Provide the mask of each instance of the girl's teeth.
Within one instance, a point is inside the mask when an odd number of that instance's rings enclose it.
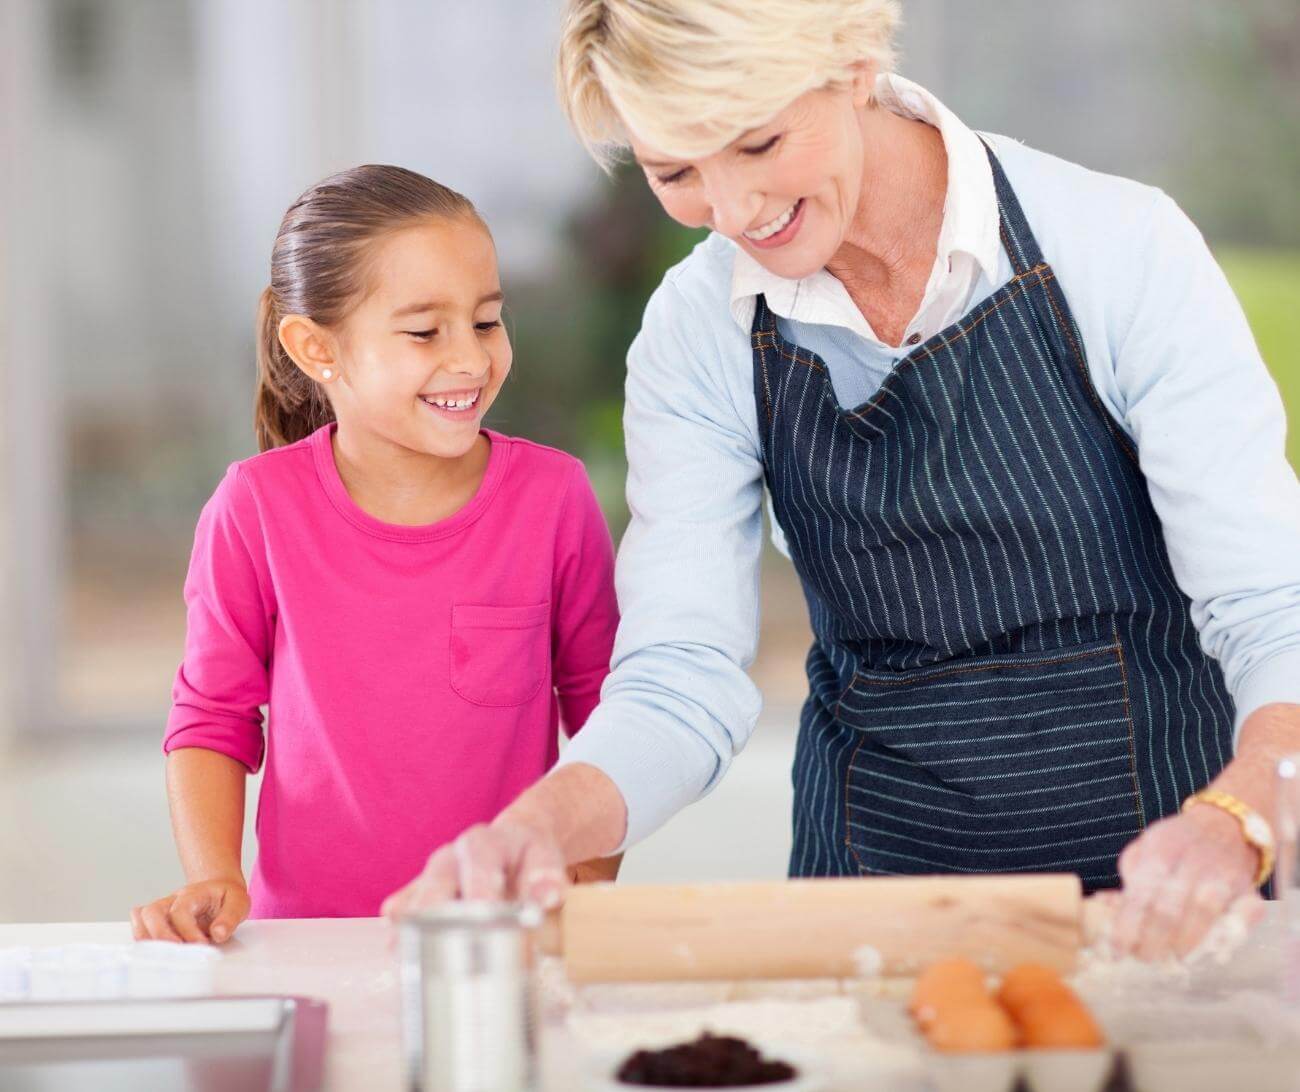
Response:
[[[756,241],[761,241],[772,236],[785,228],[791,221],[798,206],[798,201],[778,218],[759,228],[752,231],[748,231],[744,233],[746,237]]]
[[[427,398],[424,399],[427,403],[441,408],[455,410],[462,410],[470,408],[477,403],[477,394],[472,397],[467,399],[452,400],[436,398],[431,399]]]

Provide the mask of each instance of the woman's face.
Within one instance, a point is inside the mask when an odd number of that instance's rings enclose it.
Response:
[[[690,228],[706,227],[729,237],[773,274],[792,279],[803,278],[824,267],[844,241],[858,207],[862,187],[864,154],[864,120],[870,107],[874,68],[863,65],[850,87],[808,91],[764,125],[749,132],[720,151],[698,159],[682,160],[663,155],[634,136],[629,141],[653,191],[670,217]]]
[[[501,319],[503,304],[494,245],[486,230],[470,217],[430,221],[400,230],[377,244],[369,258],[370,294],[347,316],[336,332],[341,373],[330,389],[332,405],[341,424],[413,451],[452,458],[466,454],[475,443],[484,414],[495,399],[511,367],[512,349]]]

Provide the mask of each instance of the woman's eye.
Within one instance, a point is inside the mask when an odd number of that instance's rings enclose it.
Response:
[[[760,155],[772,149],[780,138],[779,134],[773,136],[758,146],[742,149],[743,154],[754,156]]]
[[[476,329],[485,332],[499,327],[502,325],[500,320],[494,320],[492,321],[476,323]]]
[[[420,331],[403,331],[409,336],[418,340],[427,340],[437,333],[437,328]]]
[[[668,175],[659,175],[655,177],[660,184],[670,185],[681,181],[688,172],[690,168],[683,168]]]

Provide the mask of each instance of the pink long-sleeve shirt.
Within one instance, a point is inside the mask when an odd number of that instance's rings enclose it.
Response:
[[[265,760],[257,822],[258,855],[250,881],[253,917],[363,916],[377,913],[382,899],[416,875],[432,850],[475,823],[487,821],[555,763],[560,723],[571,736],[595,707],[609,664],[617,621],[611,539],[581,463],[565,453],[489,431],[490,459],[478,494],[456,514],[431,526],[397,526],[374,519],[351,500],[335,468],[331,425],[302,441],[233,465],[201,514],[185,590],[188,626],[184,660],[177,674],[163,749],[201,747],[233,757],[254,773]]]

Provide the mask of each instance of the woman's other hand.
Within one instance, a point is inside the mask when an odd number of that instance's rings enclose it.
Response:
[[[472,827],[455,840],[433,852],[419,876],[385,900],[381,912],[391,918],[457,899],[474,900],[518,899],[535,903],[548,910],[561,905],[569,879],[564,853],[556,836],[546,827],[524,823],[504,815],[492,823]]]
[[[548,910],[560,906],[569,883],[614,877],[620,859],[611,855],[624,838],[627,824],[626,804],[612,780],[599,769],[581,762],[557,768],[525,792],[489,824],[472,827],[455,840],[436,850],[416,878],[385,900],[381,912],[390,918],[456,899],[512,899],[533,902]]]

